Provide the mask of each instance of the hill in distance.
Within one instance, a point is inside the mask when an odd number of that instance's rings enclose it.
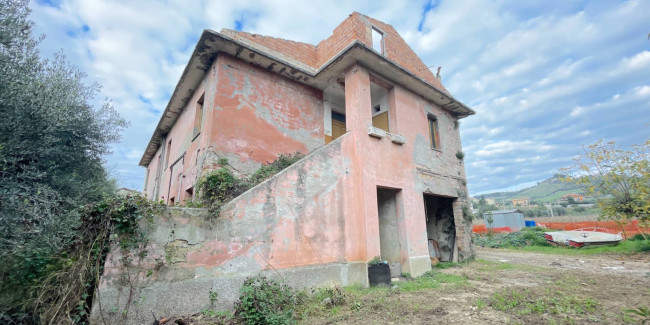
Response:
[[[584,195],[584,190],[573,183],[561,181],[558,174],[546,180],[540,182],[534,186],[516,191],[508,192],[494,192],[475,196],[476,200],[482,196],[500,201],[508,201],[517,198],[527,198],[531,201],[535,201],[541,203],[556,202],[565,194],[575,193]]]

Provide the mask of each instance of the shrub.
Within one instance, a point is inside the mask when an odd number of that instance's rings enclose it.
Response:
[[[497,248],[515,247],[536,246],[550,246],[546,241],[543,234],[547,229],[539,227],[532,227],[528,228],[525,228],[520,231],[506,234],[495,234],[492,236],[478,236],[474,237],[476,245],[484,247]]]
[[[248,180],[252,187],[275,175],[293,164],[305,156],[301,153],[297,152],[293,154],[282,154],[274,161],[269,164],[263,165],[252,175],[250,176]]]
[[[382,264],[382,261],[381,261],[379,256],[376,256],[368,262],[368,266],[374,266]]]
[[[576,206],[573,208],[574,212],[579,212],[577,213],[585,212],[586,210],[586,208],[581,206]]]
[[[0,265],[0,271],[3,275],[0,285],[0,322],[12,324],[17,322],[23,324],[41,323],[47,321],[53,324],[85,323],[92,304],[93,292],[104,264],[104,259],[111,241],[117,241],[123,250],[141,249],[137,252],[143,255],[146,237],[139,226],[140,220],[151,220],[158,206],[139,195],[133,196],[114,196],[73,210],[79,217],[81,224],[76,226],[77,238],[68,246],[60,250],[44,242],[7,257],[9,264]],[[123,263],[129,263],[125,253]]]
[[[462,209],[463,216],[464,220],[469,221],[474,220],[472,219],[477,218],[477,216],[475,216],[467,205],[463,205],[461,209]]]
[[[314,291],[313,297],[317,299],[322,304],[329,308],[337,306],[341,306],[347,303],[350,299],[350,295],[346,292],[339,286],[329,287],[319,288]]]
[[[259,276],[248,277],[244,282],[240,290],[239,300],[235,304],[235,316],[239,318],[246,324],[291,324],[295,323],[294,310],[297,300],[296,295],[292,289],[286,284],[258,275]]]
[[[248,178],[240,179],[234,176],[230,170],[223,167],[204,176],[200,180],[197,185],[201,202],[201,206],[207,207],[211,211],[213,215],[218,216],[221,208],[224,204],[240,195],[249,189],[280,172],[304,157],[302,153],[297,152],[293,154],[282,154],[273,162],[262,166]],[[227,160],[224,158],[219,158],[219,164],[223,166],[227,165]]]
[[[462,160],[463,160],[465,156],[464,152],[460,151],[459,150],[456,154],[457,159]]]
[[[221,168],[201,178],[197,185],[203,205],[209,209],[209,210],[217,215],[222,205],[237,196],[246,191],[249,187],[247,184],[234,176],[231,171],[225,168]]]

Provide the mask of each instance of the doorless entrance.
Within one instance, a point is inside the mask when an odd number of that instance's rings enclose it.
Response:
[[[391,276],[396,277],[402,273],[401,256],[401,249],[398,222],[398,213],[399,209],[398,194],[400,190],[393,189],[377,188],[377,195],[379,222],[380,250],[381,259],[387,261],[390,268]]]
[[[425,211],[428,243],[430,258],[443,262],[448,262],[453,260],[456,238],[456,232],[452,204],[454,199],[450,198],[424,194]]]

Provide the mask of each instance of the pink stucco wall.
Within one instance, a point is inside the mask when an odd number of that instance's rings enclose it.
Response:
[[[372,123],[370,81],[373,71],[356,63],[345,71],[345,105],[347,134],[324,146],[322,92],[291,82],[227,56],[219,56],[167,137],[172,139],[169,164],[185,153],[181,179],[162,178],[159,196],[167,196],[167,189],[183,191],[195,182],[201,171],[215,168],[218,157],[226,158],[234,170],[243,174],[282,153],[300,151],[310,153],[305,158],[225,205],[218,219],[210,220],[206,213],[196,209],[170,210],[147,226],[149,242],[146,257],[133,263],[127,270],[121,262],[121,253],[115,246],[108,255],[99,289],[103,305],[123,308],[125,288],[120,284],[126,274],[137,286],[137,297],[145,303],[130,306],[134,311],[132,320],[145,321],[152,309],[169,314],[190,313],[210,306],[209,291],[219,289],[219,304],[228,305],[237,297],[237,289],[245,276],[258,272],[278,275],[297,285],[309,285],[367,283],[366,261],[382,254],[377,188],[391,188],[396,194],[397,235],[391,239],[397,242],[402,271],[417,277],[430,269],[423,193],[452,198],[458,256],[462,259],[473,256],[468,222],[464,220],[461,207],[468,202],[463,162],[455,157],[462,147],[454,116],[398,85],[392,85],[388,93],[390,131],[406,141],[401,144],[393,142],[390,135],[378,138],[368,135]],[[199,136],[193,140],[194,109],[192,105],[205,91],[203,127]],[[430,149],[427,113],[437,116],[440,132],[441,150]],[[150,164],[147,194],[153,196],[158,154],[165,160],[165,150],[161,148]],[[178,291],[187,292],[197,298],[188,303]],[[170,175],[167,167],[161,175]],[[99,314],[95,305],[93,315]]]
[[[281,154],[298,152],[307,153],[324,144],[324,134],[322,100],[322,91],[305,86],[226,55],[219,55],[191,97],[170,131],[163,139],[163,143],[147,167],[149,171],[145,193],[148,198],[167,201],[173,197],[176,204],[188,199],[187,190],[195,186],[202,173],[218,168],[217,162],[218,158],[226,158],[230,166],[236,174],[245,176],[255,171],[259,166],[273,161]],[[197,109],[197,101],[204,94],[200,134],[195,138],[193,132]],[[162,157],[163,165],[158,164],[158,156]],[[170,166],[179,159],[172,171]],[[171,139],[171,148],[166,147]]]
[[[423,193],[458,198],[455,208],[457,212],[466,201],[465,173],[462,160],[456,159],[456,153],[461,150],[459,130],[454,125],[455,118],[434,104],[397,85],[393,85],[389,92],[389,116],[391,132],[407,139],[404,144],[393,143],[387,138],[379,139],[368,135],[368,127],[372,125],[370,105],[370,70],[354,64],[345,74],[345,104],[348,135],[341,142],[342,154],[350,160],[349,175],[343,182],[341,197],[349,198],[341,203],[346,227],[342,235],[347,244],[342,258],[352,261],[364,261],[380,254],[377,201],[376,194],[378,187],[399,190],[400,210],[400,237],[402,241],[402,265],[407,271],[412,267],[422,268],[428,258]],[[167,137],[165,143],[172,139],[170,159],[162,171],[158,198],[176,197],[176,202],[183,202],[185,190],[195,184],[202,172],[217,168],[217,158],[226,158],[236,173],[249,174],[261,164],[273,161],[279,154],[299,151],[305,153],[324,145],[324,129],[322,91],[296,83],[232,57],[221,55],[215,62]],[[441,149],[437,150],[429,148],[427,113],[437,116],[440,133]],[[192,140],[196,102],[205,91],[203,127],[199,136]],[[161,152],[164,163],[167,148],[160,150],[150,164],[147,194],[151,198],[155,192],[157,159]],[[458,241],[468,242],[461,213],[456,213]],[[170,182],[169,165],[185,153],[181,168],[175,168]],[[310,259],[297,259],[298,262],[279,261],[277,267],[292,267]],[[461,245],[460,249],[469,250],[468,245]]]

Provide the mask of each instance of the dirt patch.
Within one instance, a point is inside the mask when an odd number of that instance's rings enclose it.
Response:
[[[307,316],[301,320],[301,324],[357,324],[361,323],[404,324],[572,324],[594,323],[611,324],[636,323],[634,319],[621,310],[645,304],[650,300],[650,255],[578,257],[478,248],[478,261],[439,271],[443,273],[464,277],[467,281],[465,285],[443,284],[438,288],[405,293],[392,290],[379,291],[355,296],[354,302],[331,311],[328,315]]]
[[[650,254],[637,254],[633,255],[613,254],[607,254],[591,256],[568,256],[539,253],[525,252],[519,252],[515,250],[479,248],[478,253],[478,257],[485,260],[494,261],[502,261],[515,264],[545,267],[567,271],[580,271],[605,276],[625,276],[640,279],[647,279],[650,275]]]

